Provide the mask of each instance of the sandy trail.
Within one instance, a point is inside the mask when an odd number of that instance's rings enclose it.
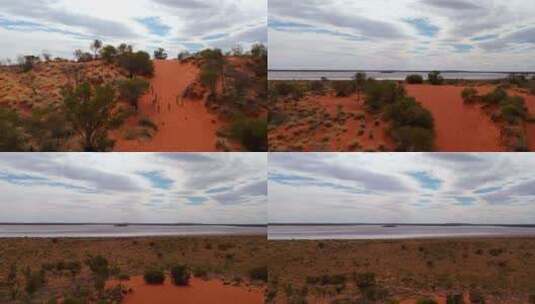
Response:
[[[181,96],[186,87],[196,79],[199,71],[197,67],[191,64],[183,63],[176,60],[154,60],[155,74],[151,81],[151,88],[147,94],[141,98],[139,105],[139,112],[135,117],[131,117],[122,128],[115,147],[115,151],[187,151],[191,152],[202,151],[216,151],[216,133],[222,124],[216,115],[208,112],[202,100],[182,100]],[[143,139],[125,140],[122,135],[126,129],[136,127],[140,118],[148,117],[158,126],[158,130],[151,139]]]
[[[125,282],[121,283],[129,288],[132,288],[133,292],[129,294],[123,299],[122,303],[127,304],[136,304],[151,303],[170,304],[179,303],[183,304],[240,303],[248,304],[263,303],[264,299],[264,289],[253,287],[224,285],[222,281],[218,280],[205,281],[201,279],[195,278],[190,278],[190,285],[186,287],[179,287],[172,284],[169,278],[166,279],[163,285],[147,285],[141,276],[136,276]],[[119,284],[115,280],[108,284],[110,285]]]
[[[481,109],[481,105],[476,104],[472,105],[465,105],[461,97],[461,93],[464,87],[447,85],[440,86],[424,85],[406,85],[408,95],[414,97],[418,101],[426,108],[431,111],[435,120],[436,137],[435,142],[436,150],[443,152],[489,152],[504,151],[505,149],[501,143],[499,126],[492,122],[489,116]]]

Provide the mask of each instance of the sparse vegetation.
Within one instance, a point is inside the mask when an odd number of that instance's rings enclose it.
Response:
[[[430,84],[435,85],[440,85],[444,83],[444,79],[439,71],[433,71],[428,74],[428,80]]]
[[[139,99],[142,95],[146,93],[149,87],[149,82],[142,78],[135,77],[130,79],[124,80],[119,82],[118,87],[119,87],[120,97],[125,100],[138,112],[138,103]]]
[[[407,76],[405,80],[408,84],[423,84],[424,82],[424,80],[422,76],[418,74],[412,74]]]
[[[165,280],[165,275],[163,271],[155,269],[151,269],[144,272],[144,279],[147,284],[156,285],[162,284]]]
[[[163,60],[167,59],[168,55],[164,48],[159,48],[154,51],[154,58],[159,60]]]
[[[266,151],[267,149],[267,123],[265,119],[243,118],[236,118],[232,124],[230,128],[231,137],[237,140],[249,151],[255,152]]]
[[[185,265],[175,265],[175,266],[171,268],[171,277],[173,281],[174,284],[180,286],[185,286],[189,284],[189,280],[191,275],[189,268]]]

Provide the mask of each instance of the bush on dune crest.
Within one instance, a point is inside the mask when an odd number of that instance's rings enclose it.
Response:
[[[424,81],[423,77],[421,75],[417,74],[411,74],[406,77],[406,82],[409,84],[422,84]]]

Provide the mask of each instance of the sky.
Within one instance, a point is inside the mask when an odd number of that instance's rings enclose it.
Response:
[[[267,157],[264,153],[50,153],[0,153],[0,222],[95,222],[166,223],[189,222],[212,224],[265,224],[267,220],[267,183],[266,179]]]
[[[100,39],[106,44],[118,45],[123,42],[131,44],[136,48],[152,52],[155,48],[162,47],[168,50],[169,56],[175,57],[177,53],[183,50],[195,51],[209,47],[230,48],[240,44],[246,49],[254,42],[267,42],[267,0],[112,0],[0,0],[0,39],[4,47],[0,48],[0,59],[9,58],[13,60],[19,55],[40,54],[45,51],[57,57],[72,58],[74,49],[88,50],[92,40]]]
[[[530,0],[383,0],[379,1],[359,0],[302,0],[298,1],[268,0],[269,6],[268,28],[269,42],[269,68],[274,69],[341,69],[420,70],[523,71],[535,71],[535,62],[532,58],[535,53],[535,5]]]
[[[269,153],[268,202],[269,223],[462,223],[485,224],[535,224],[535,177],[531,169],[535,167],[535,155],[528,153],[484,153],[474,154],[452,153]]]

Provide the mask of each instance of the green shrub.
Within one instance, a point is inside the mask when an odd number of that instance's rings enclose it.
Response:
[[[336,96],[341,97],[346,97],[356,92],[355,82],[353,81],[342,80],[338,80],[336,81],[332,81],[331,84],[332,87],[335,91]]]
[[[299,83],[295,81],[275,81],[272,86],[275,94],[280,97],[290,97],[294,99],[300,99],[304,96],[304,92],[305,90],[301,87]]]
[[[424,81],[423,77],[421,75],[417,74],[413,74],[411,75],[407,75],[406,80],[407,83],[410,84],[422,84]]]
[[[478,93],[476,89],[472,88],[465,88],[461,93],[462,98],[465,103],[471,103],[477,101],[478,95]]]
[[[165,280],[165,275],[163,271],[154,269],[153,270],[149,270],[145,271],[144,276],[144,280],[147,284],[156,285],[162,284]]]
[[[137,111],[138,109],[138,102],[140,97],[148,90],[149,86],[149,82],[142,78],[135,77],[130,79],[124,80],[119,82],[118,85],[120,97],[125,100]]]
[[[310,90],[315,94],[320,95],[324,95],[325,93],[326,88],[324,82],[315,80],[310,82]]]
[[[131,79],[134,75],[147,76],[153,76],[154,72],[154,66],[149,54],[142,51],[136,52],[126,52],[118,57],[118,64],[129,72]]]
[[[433,71],[428,74],[428,81],[433,85],[439,85],[443,84],[444,80],[444,78],[439,74],[442,74],[438,71]]]
[[[158,126],[148,117],[144,117],[139,120],[139,124],[140,126],[152,129],[156,131],[158,130]]]
[[[355,282],[357,286],[361,289],[363,289],[371,287],[376,285],[376,278],[374,273],[370,272],[364,272],[366,273],[361,273],[355,274]]]
[[[96,276],[101,276],[107,278],[109,275],[109,266],[108,262],[106,258],[100,255],[96,255],[98,256],[89,256],[86,261],[86,264],[90,269]]]
[[[465,303],[462,294],[449,294],[451,295],[447,295],[447,299],[446,304],[463,304]]]
[[[0,107],[0,151],[8,152],[12,152],[21,151],[25,150],[25,144],[24,135],[21,129],[21,120],[17,112],[6,108]]]
[[[154,51],[154,58],[156,59],[163,60],[167,59],[168,55],[165,50],[166,49],[160,48],[159,48]]]
[[[396,150],[400,152],[424,152],[433,151],[434,145],[434,134],[433,130],[423,128],[419,127],[407,126],[396,128],[391,130],[391,136],[395,141],[397,145]]]
[[[45,281],[45,275],[43,270],[42,270],[38,272],[32,272],[29,268],[25,274],[25,275],[26,282],[25,289],[28,294],[33,294],[44,285]]]
[[[423,299],[419,299],[417,302],[417,304],[437,304],[439,303],[434,300],[429,298],[425,298]]]
[[[407,97],[399,101],[388,106],[388,107],[385,111],[385,117],[393,121],[394,127],[409,126],[419,127],[427,129],[434,129],[434,120],[430,111],[421,106],[415,99],[410,97]]]
[[[186,265],[175,265],[171,270],[171,277],[173,281],[174,284],[180,286],[185,286],[189,284],[189,280],[191,275],[190,271]]]
[[[369,111],[375,112],[380,110],[386,105],[391,104],[395,102],[400,98],[405,96],[405,92],[403,86],[398,86],[396,82],[392,81],[370,81],[366,86],[364,91],[365,95],[365,104]]]
[[[510,124],[515,124],[519,123],[527,117],[527,107],[526,109],[524,98],[517,96],[513,96],[507,98],[500,103],[501,116],[504,120]]]
[[[255,280],[267,282],[268,278],[268,271],[267,266],[259,266],[261,267],[256,267],[249,270],[249,276],[251,280]]]
[[[109,63],[111,63],[115,60],[118,53],[117,49],[114,46],[110,45],[105,45],[100,51],[100,57],[105,61]]]
[[[232,123],[230,129],[230,133],[231,137],[238,140],[248,151],[255,152],[260,152],[267,151],[267,123],[266,119],[258,118],[260,119],[250,118],[236,118]]]
[[[503,88],[499,87],[497,87],[491,92],[483,96],[482,98],[484,102],[494,104],[498,104],[504,100],[508,97],[507,93]]]

